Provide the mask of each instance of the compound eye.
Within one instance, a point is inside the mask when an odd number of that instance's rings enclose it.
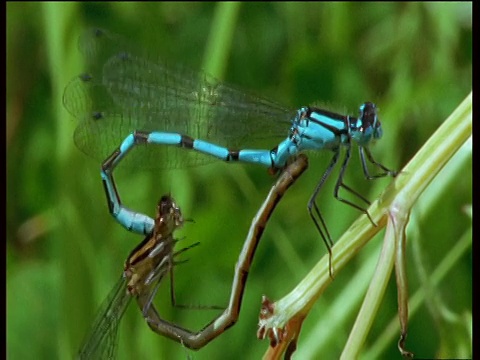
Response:
[[[370,102],[366,102],[360,106],[360,110],[359,119],[361,119],[362,126],[361,127],[361,131],[363,132],[367,129],[371,128],[373,126],[374,129],[377,129],[380,125],[380,123],[377,118],[377,109],[375,104]]]

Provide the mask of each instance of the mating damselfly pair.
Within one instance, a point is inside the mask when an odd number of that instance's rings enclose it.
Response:
[[[300,156],[284,170],[267,196],[253,220],[242,250],[237,261],[228,305],[221,314],[217,316],[199,331],[192,331],[179,326],[162,318],[154,306],[153,301],[159,286],[165,275],[170,274],[170,292],[172,305],[177,306],[174,293],[173,272],[176,257],[187,250],[199,244],[198,242],[178,251],[173,251],[177,241],[173,236],[174,231],[183,226],[184,220],[180,209],[170,195],[163,196],[158,203],[153,229],[128,257],[121,277],[103,303],[89,332],[82,345],[78,354],[78,359],[115,359],[117,349],[117,331],[121,318],[132,298],[136,300],[140,310],[148,325],[155,332],[174,340],[191,349],[199,349],[207,344],[235,323],[238,318],[248,274],[260,239],[271,215],[285,192],[308,167],[306,156]]]
[[[293,111],[271,101],[246,93],[218,81],[203,73],[165,64],[161,59],[145,54],[116,35],[102,29],[90,29],[80,39],[79,44],[86,61],[87,71],[78,76],[67,85],[63,98],[65,106],[79,121],[74,137],[76,145],[85,153],[103,162],[101,174],[105,189],[109,210],[117,221],[128,230],[149,236],[155,233],[156,221],[147,215],[129,209],[122,205],[113,177],[113,171],[120,163],[135,167],[173,168],[203,164],[216,159],[227,161],[259,164],[276,173],[285,168],[303,151],[330,150],[334,155],[315,188],[307,206],[308,211],[328,250],[330,258],[329,275],[333,276],[331,257],[333,242],[316,201],[318,194],[340,158],[341,148],[345,149],[341,169],[334,188],[335,198],[364,212],[374,224],[365,208],[338,196],[341,187],[369,205],[369,201],[342,181],[351,156],[352,142],[358,143],[363,172],[367,180],[397,174],[375,161],[369,149],[371,143],[383,135],[375,104],[368,102],[361,105],[358,116],[342,115],[314,107],[305,106]],[[150,249],[144,253],[155,259],[156,266],[147,268],[145,292],[149,298],[143,305],[142,312],[149,324],[163,324],[155,314],[148,316],[155,291],[150,286],[170,271],[174,253],[172,246],[165,254],[164,248]],[[192,348],[198,348],[218,335],[218,331],[195,333],[186,331],[173,324],[158,326],[154,330],[177,340]],[[135,250],[127,260],[125,272],[119,284],[120,309],[125,308],[125,289],[127,269]],[[367,167],[367,160],[382,171],[372,176]],[[164,238],[173,243],[171,232],[164,232]],[[249,234],[248,239],[258,239],[261,233]],[[239,301],[232,296],[231,301],[240,306]],[[272,142],[267,149],[264,145],[270,138]],[[145,297],[129,292],[130,296]],[[279,143],[273,138],[284,138]]]
[[[216,158],[224,161],[260,164],[274,172],[285,167],[290,160],[303,151],[329,150],[334,154],[327,168],[323,173],[308,202],[307,209],[330,254],[330,276],[333,272],[331,261],[333,242],[316,200],[321,189],[340,158],[342,147],[345,151],[340,171],[334,187],[335,198],[363,212],[375,226],[365,207],[339,196],[340,187],[349,192],[366,204],[370,204],[368,200],[342,181],[350,159],[352,143],[357,142],[364,175],[368,179],[397,175],[375,160],[368,147],[371,143],[383,135],[375,104],[368,102],[361,104],[358,117],[334,113],[327,110],[305,106],[295,110],[288,109],[274,102],[252,95],[220,82],[202,72],[189,70],[179,66],[169,66],[159,58],[144,53],[118,36],[102,29],[90,29],[81,36],[78,47],[85,57],[88,70],[72,80],[66,88],[63,99],[65,106],[79,121],[74,137],[76,145],[85,153],[103,162],[101,173],[107,195],[109,210],[117,221],[129,230],[145,234],[150,233],[154,225],[153,219],[126,208],[122,204],[113,179],[113,171],[118,164],[163,168],[173,168],[206,163]],[[382,171],[377,174],[369,174],[367,161]],[[256,148],[272,137],[270,148]],[[274,138],[285,138],[276,143]]]

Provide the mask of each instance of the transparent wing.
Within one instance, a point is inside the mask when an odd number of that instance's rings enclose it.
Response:
[[[93,359],[97,360],[110,359],[115,359],[116,355],[118,339],[118,325],[132,297],[127,292],[126,287],[127,283],[123,276],[122,276],[102,304],[97,314],[93,324],[78,353],[77,359]]]
[[[80,38],[79,47],[85,58],[88,68],[87,72],[73,79],[67,86],[64,93],[64,106],[80,121],[74,136],[76,145],[85,153],[99,160],[104,160],[130,132],[136,130],[176,132],[232,148],[273,148],[278,142],[272,138],[286,138],[290,123],[295,113],[271,101],[252,95],[220,82],[202,72],[189,70],[180,66],[169,66],[157,57],[144,54],[125,42],[121,37],[99,29],[90,29]],[[131,165],[164,168],[171,168],[202,164],[215,159],[208,156],[167,146],[148,146],[129,155]]]

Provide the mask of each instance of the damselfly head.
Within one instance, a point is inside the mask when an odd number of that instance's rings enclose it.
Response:
[[[382,137],[383,131],[382,133],[381,123],[378,118],[377,112],[377,108],[375,104],[371,102],[366,102],[360,106],[358,119],[357,130],[360,133],[355,138],[361,145],[365,145],[367,143],[372,139],[378,139]]]
[[[184,220],[182,215],[181,210],[177,205],[174,199],[169,195],[163,195],[157,205],[157,216],[158,222],[164,225],[170,226],[174,228],[177,228],[183,225]]]

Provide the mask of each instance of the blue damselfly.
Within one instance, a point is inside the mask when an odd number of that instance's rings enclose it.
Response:
[[[285,167],[289,160],[303,151],[329,150],[335,154],[317,184],[307,205],[308,211],[328,250],[331,259],[332,239],[316,201],[318,194],[340,158],[342,147],[346,150],[334,190],[334,198],[363,212],[375,226],[366,208],[339,196],[340,187],[352,194],[366,204],[371,204],[368,200],[342,181],[351,156],[352,143],[357,142],[365,179],[374,179],[387,176],[396,176],[396,172],[375,161],[368,146],[382,136],[382,127],[377,115],[377,106],[369,101],[360,106],[358,116],[343,115],[315,107],[304,106],[296,110],[288,109],[272,101],[248,94],[216,80],[204,73],[166,64],[156,57],[145,55],[116,35],[100,29],[91,29],[80,38],[80,48],[86,59],[89,70],[71,81],[64,91],[64,105],[80,121],[74,136],[76,145],[86,153],[103,161],[101,173],[105,188],[110,211],[116,220],[131,231],[148,234],[153,226],[152,220],[126,208],[122,204],[113,182],[113,171],[120,162],[128,165],[170,168],[204,163],[216,158],[229,162],[255,163],[267,167],[274,173]],[[368,170],[367,160],[381,172],[373,175]],[[269,138],[285,138],[280,142],[273,140],[266,146]],[[177,152],[175,148],[182,148],[195,151]],[[135,147],[135,151],[126,156]]]

